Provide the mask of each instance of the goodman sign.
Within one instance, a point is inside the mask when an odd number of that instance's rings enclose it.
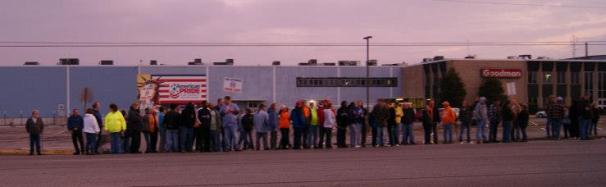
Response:
[[[481,76],[484,78],[520,78],[522,75],[522,71],[519,69],[481,69]]]

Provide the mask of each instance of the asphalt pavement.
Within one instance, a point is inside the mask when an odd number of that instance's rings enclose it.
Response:
[[[0,156],[0,186],[250,186],[606,186],[606,140],[598,139],[589,141],[570,140],[556,141],[536,141],[525,143],[499,144],[460,144],[418,145],[378,148],[315,150],[248,151],[242,152],[216,153],[129,154],[117,155],[76,156],[64,155],[22,156]]]

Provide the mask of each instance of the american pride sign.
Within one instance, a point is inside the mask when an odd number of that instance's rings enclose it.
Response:
[[[165,75],[153,75],[151,79],[159,81],[158,100],[159,104],[185,104],[190,102],[197,103],[207,100],[207,77],[203,75],[177,76]]]
[[[520,78],[522,75],[522,71],[519,69],[481,69],[481,76],[485,78]]]

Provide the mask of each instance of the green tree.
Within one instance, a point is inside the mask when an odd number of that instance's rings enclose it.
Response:
[[[497,99],[501,100],[502,101],[507,97],[504,93],[503,85],[502,85],[501,81],[495,78],[485,78],[487,79],[483,79],[482,83],[479,88],[478,95],[482,97],[486,97],[488,101],[492,102],[493,101]]]
[[[440,97],[443,100],[447,100],[453,106],[458,107],[462,106],[462,103],[467,93],[466,94],[465,86],[458,74],[453,68],[449,68],[446,74],[442,77],[441,84],[441,90]]]

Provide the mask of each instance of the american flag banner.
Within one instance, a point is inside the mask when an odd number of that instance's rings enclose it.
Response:
[[[207,100],[207,77],[204,75],[189,75],[185,76],[167,75],[152,75],[152,79],[159,82],[158,95],[158,100],[159,104],[186,104],[190,102],[197,103]]]

